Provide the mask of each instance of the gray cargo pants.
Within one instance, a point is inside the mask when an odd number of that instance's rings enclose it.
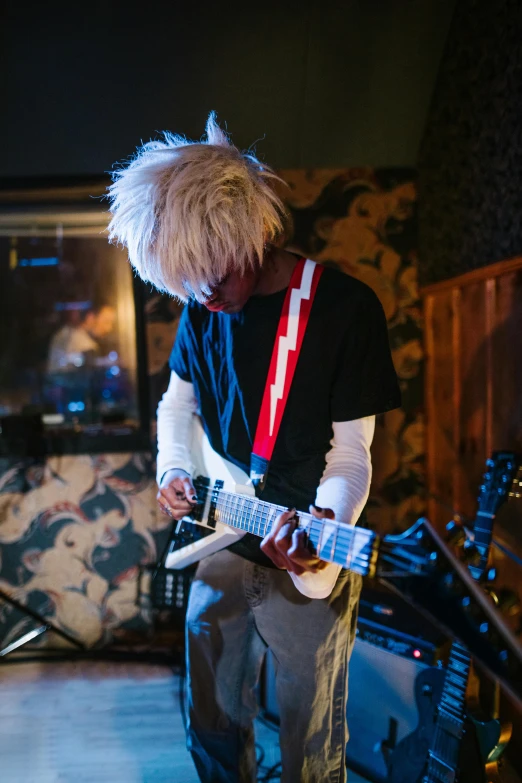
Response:
[[[285,571],[262,567],[225,550],[208,557],[200,563],[192,585],[187,614],[188,727],[187,742],[202,783],[255,783],[256,777],[254,738],[252,722],[257,712],[255,689],[266,648],[272,651],[276,669],[276,691],[280,717],[280,740],[283,769],[281,783],[341,783],[345,782],[346,708],[349,659],[355,637],[356,609],[361,583],[359,576],[342,570],[332,594],[326,599],[310,599],[300,594]]]

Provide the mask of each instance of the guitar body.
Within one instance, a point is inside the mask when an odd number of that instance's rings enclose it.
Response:
[[[507,738],[505,737],[504,730],[498,720],[480,721],[467,714],[464,726],[464,733],[461,743],[461,747],[459,755],[459,773],[457,779],[458,783],[500,783],[497,760],[501,755],[512,733],[509,729]],[[496,759],[489,762],[488,759]]]
[[[435,729],[435,719],[444,684],[445,674],[443,669],[429,668],[420,673],[415,680],[415,698],[419,717],[418,724],[415,730],[400,741],[387,758],[388,772],[387,783],[421,783],[429,749],[432,743]]]
[[[211,482],[220,481],[225,491],[250,497],[255,496],[255,491],[247,474],[235,465],[218,455],[212,448],[198,417],[195,417],[193,428],[193,438],[191,454],[195,470],[193,474],[207,477]],[[229,546],[246,534],[242,531],[217,522],[207,525],[208,521],[205,514],[198,522],[198,526],[206,528],[207,534],[190,544],[167,555],[164,566],[169,569],[182,569],[197,562],[201,559]],[[191,517],[185,517],[183,521],[189,523],[195,523]]]
[[[485,765],[485,780],[489,783],[501,783],[501,776],[499,768],[499,764],[502,754],[512,735],[512,724],[509,723],[501,724],[499,720],[495,720],[481,721],[471,715],[468,719],[470,725],[470,729],[476,738],[480,755]]]

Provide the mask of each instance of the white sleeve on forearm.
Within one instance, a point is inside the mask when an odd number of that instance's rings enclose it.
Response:
[[[375,415],[365,418],[344,422],[334,422],[331,448],[326,456],[326,464],[316,496],[316,505],[322,508],[329,508],[335,513],[335,519],[352,526],[356,523],[368,498],[372,472],[370,450],[375,428]],[[311,598],[326,598],[332,591],[342,566],[330,563],[326,568],[317,573],[306,572],[300,576],[289,574],[301,593]]]
[[[193,468],[191,456],[193,420],[198,408],[192,384],[181,379],[176,373],[172,372],[168,388],[158,405],[157,416],[157,434],[158,448],[156,477],[158,484],[167,470],[174,468],[180,468],[192,476]]]

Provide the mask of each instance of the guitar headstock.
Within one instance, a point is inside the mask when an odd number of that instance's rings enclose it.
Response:
[[[486,470],[483,475],[478,497],[478,506],[475,519],[472,524],[465,527],[459,520],[453,520],[447,525],[448,541],[455,546],[461,547],[461,556],[468,566],[472,577],[477,580],[482,580],[487,569],[489,550],[492,538],[493,524],[497,512],[510,496],[519,496],[521,487],[520,476],[521,457],[512,452],[496,451],[486,462]]]
[[[377,573],[378,577],[423,612],[447,634],[460,640],[477,660],[496,677],[522,705],[522,651],[516,638],[504,622],[491,600],[473,579],[466,567],[462,565],[426,520],[422,519],[400,536],[385,536],[380,546]]]
[[[503,503],[507,500],[509,495],[517,494],[516,489],[520,490],[520,481],[518,477],[521,462],[521,458],[512,452],[496,451],[486,462],[486,470],[483,476],[478,497],[478,514],[489,514],[494,517]]]

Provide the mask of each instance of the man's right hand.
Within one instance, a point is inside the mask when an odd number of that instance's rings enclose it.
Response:
[[[160,482],[157,497],[158,502],[162,511],[176,520],[180,520],[192,511],[197,502],[197,496],[191,478],[188,473],[181,469],[171,469],[166,472]]]

